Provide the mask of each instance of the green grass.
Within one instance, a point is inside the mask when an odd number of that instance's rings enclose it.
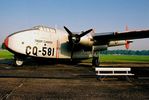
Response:
[[[9,59],[11,59],[13,56],[13,54],[6,50],[0,50],[0,58]]]
[[[134,56],[130,55],[100,55],[101,62],[130,62],[143,63],[144,62],[145,63],[149,63],[149,56],[144,56],[132,55]]]
[[[115,63],[116,62],[121,62],[136,63],[149,63],[149,56],[144,56],[132,55],[134,56],[130,55],[100,55],[100,62],[104,63],[107,62]],[[87,59],[89,60],[84,60],[81,62],[92,62],[92,59]]]

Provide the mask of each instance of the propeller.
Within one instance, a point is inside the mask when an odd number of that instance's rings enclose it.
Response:
[[[67,32],[69,34],[68,37],[69,42],[71,45],[71,59],[72,61],[74,49],[77,44],[79,44],[81,37],[85,36],[86,35],[92,31],[94,29],[90,29],[84,32],[82,30],[81,34],[73,34],[68,28],[64,26],[64,28]]]

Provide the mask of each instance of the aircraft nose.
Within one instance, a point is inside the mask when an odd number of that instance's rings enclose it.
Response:
[[[9,37],[6,37],[5,41],[4,39],[4,44],[7,49],[8,47]]]

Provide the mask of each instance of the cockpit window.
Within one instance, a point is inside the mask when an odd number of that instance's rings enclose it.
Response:
[[[33,29],[37,29],[43,31],[54,33],[56,33],[56,30],[53,28],[48,27],[44,26],[36,26],[34,27],[33,28]]]

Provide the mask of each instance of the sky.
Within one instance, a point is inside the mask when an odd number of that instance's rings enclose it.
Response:
[[[67,26],[70,30],[77,32],[76,31],[88,30],[86,29],[94,28],[98,34],[99,33],[106,32],[125,31],[125,27],[128,26],[128,30],[132,30],[149,29],[149,0],[0,0],[0,43],[2,43],[6,36],[14,32],[34,27],[35,26],[42,25],[52,27],[62,28],[63,30],[63,26]],[[130,45],[130,49],[135,50],[149,50],[149,37],[148,39],[134,40],[133,44]],[[125,49],[124,46],[123,47],[117,48],[110,48],[113,49]]]

